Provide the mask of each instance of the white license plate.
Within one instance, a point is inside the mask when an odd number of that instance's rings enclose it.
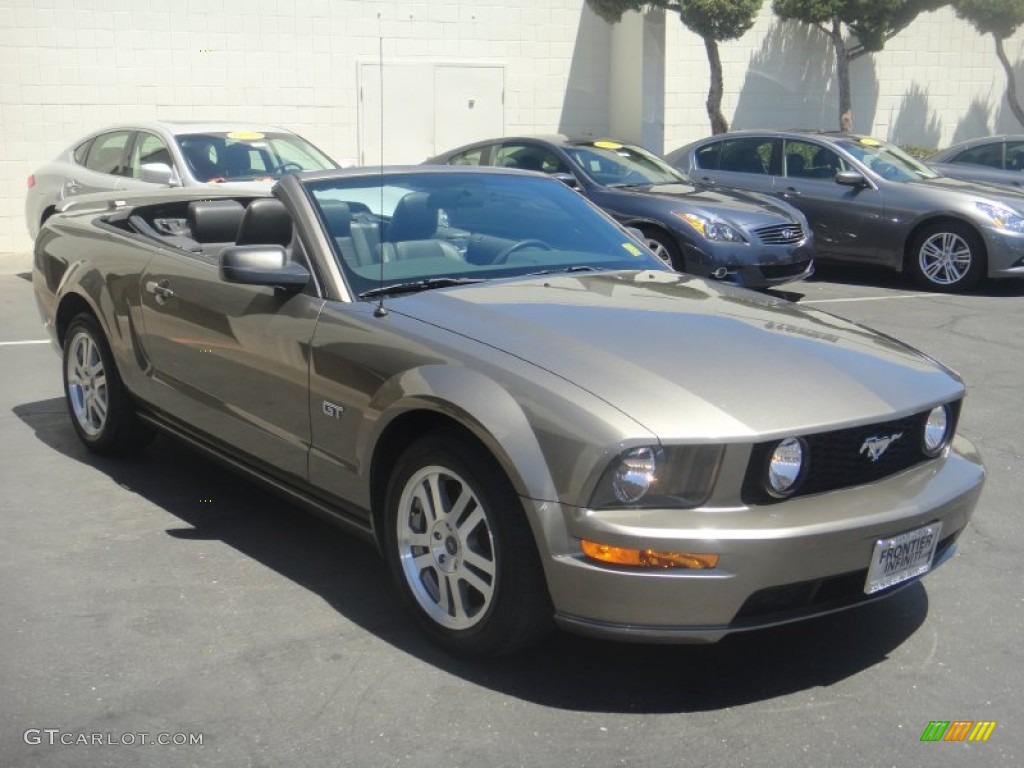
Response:
[[[939,539],[942,523],[936,523],[891,538],[876,540],[864,590],[865,594],[871,594],[925,573],[930,569]]]

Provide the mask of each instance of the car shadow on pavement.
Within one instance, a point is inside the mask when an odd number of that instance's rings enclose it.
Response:
[[[815,274],[805,283],[825,282],[914,293],[929,293],[906,276],[889,269],[880,267],[832,263],[824,264],[817,262]],[[1024,296],[1024,280],[1016,279],[985,280],[974,290],[951,294],[955,295],[991,297],[1003,297]],[[797,283],[785,288],[798,288],[804,283]],[[951,295],[938,292],[932,292],[937,297]]]
[[[715,710],[782,696],[805,689],[829,686],[880,663],[923,624],[928,608],[927,591],[918,583],[879,603],[792,625],[733,635],[714,645],[641,645],[602,641],[556,632],[536,648],[508,658],[469,661],[449,656],[426,639],[406,609],[375,546],[273,495],[256,484],[170,439],[159,436],[149,448],[128,460],[92,456],[80,444],[69,423],[63,399],[57,398],[15,406],[14,412],[49,448],[107,475],[111,481],[179,519],[166,533],[180,540],[219,541],[320,596],[344,618],[396,648],[467,682],[544,706],[579,711],[633,713],[671,713]],[[216,505],[198,503],[213,497]]]

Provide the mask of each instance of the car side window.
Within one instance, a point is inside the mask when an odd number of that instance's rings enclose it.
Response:
[[[811,142],[795,140],[786,140],[784,156],[784,175],[789,178],[833,179],[837,172],[847,170],[846,165],[838,154],[828,148]]]
[[[470,165],[477,166],[482,164],[482,159],[486,148],[477,148],[452,156],[447,163],[450,165]]]
[[[90,148],[84,165],[89,169],[99,173],[114,175],[124,175],[123,161],[125,150],[132,133],[128,131],[118,131],[100,135],[95,138]]]
[[[974,146],[964,151],[952,159],[953,163],[985,166],[999,169],[1003,169],[1002,142],[996,142]]]
[[[1009,170],[1024,171],[1024,142],[1016,141],[1016,142],[1006,142],[1005,163],[1005,169]]]
[[[77,146],[72,154],[75,162],[80,165],[84,165],[93,140],[94,139],[90,139]]]
[[[721,143],[715,143],[700,148],[696,151],[695,156],[696,167],[700,169],[713,170],[720,170]]]
[[[566,173],[570,172],[569,168],[553,153],[541,146],[526,144],[506,144],[497,149],[492,156],[492,165],[500,167],[507,167],[551,173],[561,172]]]
[[[137,137],[133,150],[128,174],[133,178],[140,178],[140,169],[143,164],[151,164],[162,163],[173,168],[173,164],[169,150],[165,142],[159,137],[153,134],[140,132]]]
[[[774,139],[758,137],[744,137],[733,139],[725,140],[720,143],[720,149],[719,170],[724,171],[759,174],[770,174],[772,151]]]

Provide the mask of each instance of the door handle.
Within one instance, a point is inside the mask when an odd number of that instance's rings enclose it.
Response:
[[[157,303],[163,305],[170,298],[174,297],[174,292],[169,286],[169,281],[165,280],[158,281],[148,281],[145,285],[146,291],[154,296]]]
[[[785,197],[799,197],[802,193],[794,187],[788,187],[781,193]]]

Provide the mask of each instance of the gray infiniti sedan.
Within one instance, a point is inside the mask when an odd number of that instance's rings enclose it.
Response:
[[[26,222],[30,235],[34,238],[42,224],[63,201],[79,195],[109,191],[138,191],[174,186],[241,185],[267,188],[284,174],[304,170],[325,170],[339,167],[334,161],[302,137],[278,127],[229,123],[148,121],[105,128],[81,139],[27,178]]]
[[[985,185],[944,177],[887,142],[865,136],[835,133],[766,131],[742,131],[704,139],[669,153],[666,159],[699,181],[772,194],[801,209],[814,229],[820,259],[885,266],[908,274],[923,288],[940,291],[966,290],[978,285],[985,277],[1024,277],[1024,193],[993,185]]]
[[[617,223],[557,179],[516,170],[422,167],[288,174],[268,194],[184,189],[74,201],[47,221],[35,243],[33,284],[43,323],[61,354],[69,423],[85,447],[98,454],[133,454],[159,432],[186,443],[347,528],[383,552],[400,595],[429,637],[454,653],[505,654],[537,641],[552,627],[625,640],[708,643],[731,633],[803,619],[883,599],[951,559],[982,489],[985,472],[974,446],[956,432],[966,388],[955,372],[889,337],[812,308],[670,270]]]
[[[1024,135],[1003,135],[974,139],[955,144],[927,158],[926,163],[933,169],[943,175],[966,180],[1020,187],[1024,186]]]
[[[431,164],[493,166],[545,172],[567,183],[626,226],[640,230],[646,245],[661,259],[679,271],[726,280],[752,288],[762,288],[803,279],[813,273],[814,240],[806,220],[798,210],[769,196],[726,190],[716,190],[695,183],[643,148],[608,139],[570,139],[563,136],[513,137],[478,142],[444,153],[425,162]]]

